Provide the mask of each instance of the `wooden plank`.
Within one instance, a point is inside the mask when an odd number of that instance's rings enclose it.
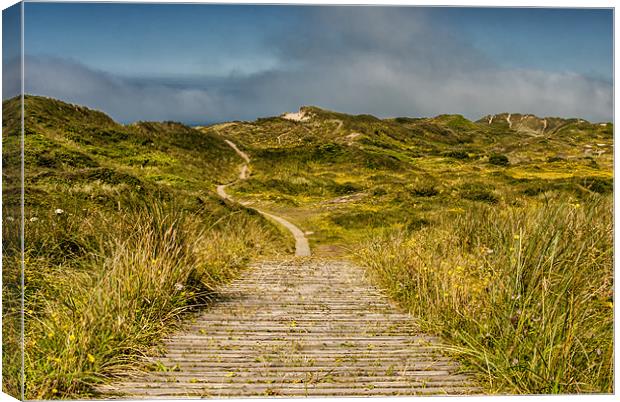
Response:
[[[449,387],[403,388],[399,389],[387,388],[311,388],[313,387],[295,389],[277,388],[266,386],[261,388],[257,387],[250,389],[219,389],[213,390],[206,386],[201,390],[196,390],[192,392],[184,388],[153,389],[133,388],[123,388],[122,391],[125,395],[130,395],[132,399],[139,397],[147,399],[153,399],[159,397],[167,398],[180,397],[210,397],[263,396],[376,396],[433,395],[452,395],[476,393],[477,389],[470,387]]]
[[[286,396],[366,396],[452,394],[464,394],[480,391],[471,377],[460,372],[459,364],[441,353],[441,338],[421,333],[414,318],[395,307],[380,290],[368,284],[362,270],[348,263],[307,260],[302,263],[291,261],[258,263],[223,291],[212,307],[190,319],[182,329],[164,341],[166,352],[161,356],[151,356],[148,360],[161,363],[166,367],[175,367],[175,371],[145,372],[99,388],[105,396],[118,397],[118,393],[135,398]]]

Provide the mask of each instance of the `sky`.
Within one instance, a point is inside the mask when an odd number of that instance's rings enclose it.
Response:
[[[49,96],[99,109],[124,123],[140,120],[176,120],[191,124],[253,119],[296,110],[305,104],[348,113],[380,116],[432,116],[445,113],[456,113],[472,119],[500,112],[530,113],[542,116],[580,117],[593,121],[610,121],[613,116],[613,14],[611,9],[409,7],[209,5],[203,4],[79,4],[26,2],[24,12],[25,85],[27,93]],[[20,89],[12,84],[19,69],[10,44],[17,43],[10,10],[3,13],[4,98],[14,96]]]

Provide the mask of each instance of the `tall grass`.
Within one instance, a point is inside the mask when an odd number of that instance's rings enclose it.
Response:
[[[141,356],[148,352],[159,339],[173,329],[184,311],[208,302],[216,286],[236,275],[251,254],[271,251],[282,244],[275,231],[258,217],[241,210],[215,216],[205,211],[191,212],[153,201],[123,211],[64,211],[58,214],[52,211],[27,221],[26,280],[26,343],[25,347],[26,399],[83,397],[92,393],[94,384],[135,367]]]
[[[22,319],[21,292],[21,252],[20,229],[21,221],[19,207],[7,207],[5,198],[3,207],[2,234],[2,391],[17,398],[21,398],[22,382],[22,351],[23,347],[21,339]]]
[[[613,272],[612,197],[593,196],[580,204],[570,200],[533,204],[523,207],[497,207],[474,204],[469,210],[444,216],[437,225],[411,233],[397,232],[367,242],[357,255],[374,278],[417,317],[425,329],[441,334],[453,345],[451,349],[480,374],[490,391],[512,393],[538,393],[613,392]]]

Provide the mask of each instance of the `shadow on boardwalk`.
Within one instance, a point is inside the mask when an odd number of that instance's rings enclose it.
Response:
[[[165,341],[166,354],[149,359],[162,367],[175,368],[170,371],[149,372],[102,388],[108,397],[149,398],[273,396],[332,396],[458,394],[478,392],[470,377],[459,372],[458,363],[440,354],[440,342],[438,338],[420,333],[412,317],[397,310],[379,290],[368,284],[361,269],[347,262],[296,258],[291,260],[257,263],[241,278],[221,290],[221,298],[184,328]]]

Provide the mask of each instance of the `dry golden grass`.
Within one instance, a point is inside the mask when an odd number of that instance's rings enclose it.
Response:
[[[358,252],[359,260],[366,265],[377,282],[421,320],[426,329],[442,334],[451,342],[453,351],[470,366],[476,368],[492,391],[516,393],[540,393],[613,392],[613,254],[612,197],[593,196],[580,203],[569,200],[554,200],[546,204],[530,203],[523,207],[498,207],[477,205],[469,209],[448,214],[436,225],[408,234],[400,232],[369,240]]]
[[[28,221],[26,229],[30,244],[26,251],[26,357],[26,397],[30,399],[81,397],[89,395],[93,385],[135,366],[141,357],[172,329],[187,310],[209,302],[215,287],[237,275],[250,256],[274,251],[280,244],[272,228],[244,211],[231,212],[216,219],[204,211],[191,213],[154,203],[147,203],[132,210],[122,212],[96,211],[85,216],[75,216],[67,212],[58,215],[52,211],[33,222]]]

